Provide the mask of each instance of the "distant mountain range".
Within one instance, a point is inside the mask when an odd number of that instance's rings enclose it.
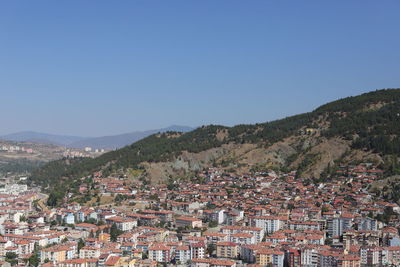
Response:
[[[188,132],[194,130],[191,127],[174,125],[169,127],[165,128],[143,131],[139,131],[117,135],[88,138],[84,138],[68,144],[68,147],[76,148],[80,148],[89,147],[103,149],[115,149],[120,148],[133,143],[151,135],[157,133],[162,133],[171,131],[178,132]]]
[[[1,136],[0,139],[19,142],[30,142],[46,144],[51,144],[73,148],[78,148],[91,147],[95,149],[115,149],[123,147],[151,135],[159,132],[161,133],[170,131],[179,132],[188,132],[193,130],[193,128],[186,126],[173,125],[165,128],[142,131],[138,131],[122,134],[109,136],[95,137],[84,137],[76,136],[58,135],[29,131],[19,132]]]
[[[30,142],[47,144],[51,144],[63,146],[66,146],[72,143],[76,142],[80,140],[86,139],[85,137],[73,136],[57,135],[37,132],[29,131],[23,131],[21,132],[13,133],[6,135],[0,136],[0,139],[11,141],[20,142]]]

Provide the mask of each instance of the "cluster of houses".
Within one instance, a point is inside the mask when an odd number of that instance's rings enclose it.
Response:
[[[334,178],[316,185],[296,176],[296,172],[278,173],[273,171],[242,174],[225,172],[216,168],[207,169],[196,177],[185,182],[157,186],[147,185],[127,185],[122,178],[102,178],[100,173],[95,174],[96,188],[104,195],[117,197],[126,196],[119,205],[103,205],[87,206],[72,202],[57,208],[45,209],[37,204],[39,195],[30,191],[0,195],[0,262],[5,266],[16,264],[23,266],[34,255],[41,266],[80,267],[99,266],[169,266],[218,267],[260,266],[287,267],[341,267],[400,266],[399,207],[396,203],[391,203],[380,200],[368,192],[369,184],[382,177],[383,171],[370,164],[362,164],[355,166],[343,166],[338,169]],[[82,184],[80,190],[83,194],[89,187]]]
[[[102,154],[106,152],[105,151],[104,149],[98,150],[98,149],[91,151],[93,150],[84,150],[78,149],[66,148],[62,155],[65,158],[74,158],[91,157],[93,158]]]
[[[34,152],[35,151],[31,148],[27,148],[23,146],[15,145],[1,145],[0,147],[0,151],[4,152],[13,153],[24,153],[33,154]]]

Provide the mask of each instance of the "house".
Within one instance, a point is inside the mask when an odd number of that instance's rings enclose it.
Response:
[[[100,233],[98,237],[99,241],[110,242],[110,234],[106,233]]]
[[[400,247],[398,246],[394,247],[394,246],[392,247],[385,247],[383,251],[382,252],[382,263],[384,264],[391,265],[389,264],[396,265],[400,265]]]
[[[98,228],[96,225],[88,223],[78,223],[80,224],[76,224],[75,227],[76,230],[92,232],[96,232]]]
[[[35,242],[26,240],[20,239],[18,240],[16,240],[13,242],[14,244],[17,248],[17,254],[20,255],[26,255],[32,253],[34,249],[34,243]]]
[[[167,263],[171,261],[171,248],[167,246],[161,244],[159,245],[153,245],[148,248],[148,251],[149,259],[159,262],[163,263]]]
[[[144,209],[143,214],[149,215],[153,215],[158,217],[161,221],[166,222],[172,221],[173,217],[171,216],[175,213],[172,211],[159,211],[149,210],[145,210]]]
[[[347,254],[348,255],[344,255],[340,257],[339,256],[338,263],[337,267],[358,267],[362,266],[360,263],[360,257],[355,255]],[[372,266],[371,264],[370,266]]]
[[[86,238],[84,241],[85,246],[88,247],[100,247],[101,245],[101,244],[98,239],[94,238]]]
[[[307,230],[316,231],[320,230],[320,225],[316,222],[306,221],[308,222],[298,221],[291,221],[287,224],[289,224],[289,229],[291,230],[302,231]]]
[[[70,259],[58,263],[57,266],[58,267],[96,267],[98,266],[98,262],[97,259]],[[43,264],[42,266],[44,266]]]
[[[239,211],[233,210],[231,211],[226,213],[226,225],[235,225],[236,223],[244,218],[244,211]]]
[[[68,213],[64,216],[64,222],[67,224],[75,224],[75,217],[74,213],[70,212]]]
[[[158,224],[160,221],[160,217],[155,215],[143,214],[130,214],[126,216],[129,218],[131,218],[140,222],[140,225],[144,225],[149,226]]]
[[[236,262],[234,261],[229,260],[211,259],[192,259],[191,265],[189,266],[194,267],[236,267]]]
[[[40,256],[42,264],[46,259],[50,261],[51,262],[56,263],[64,261],[67,259],[67,252],[71,250],[72,250],[72,248],[68,246],[52,246],[54,247],[45,248],[40,251]]]
[[[229,239],[231,239],[228,241],[240,244],[255,244],[255,238],[253,235],[246,233],[236,233],[231,235],[230,235]]]
[[[352,227],[352,216],[350,215],[342,215],[341,217],[333,218],[334,219],[328,221],[329,226],[328,233],[329,235],[334,236],[342,236],[344,232],[351,229]]]
[[[217,242],[221,242],[228,241],[229,237],[229,235],[224,233],[214,233],[210,232],[210,233],[207,232],[202,235],[207,238],[207,243],[210,244],[216,244]]]
[[[175,261],[184,264],[188,261],[191,260],[191,251],[189,246],[179,246],[175,248]]]
[[[8,241],[2,237],[0,237],[0,257],[2,257],[6,255],[6,251],[5,248],[11,246],[12,242],[10,241]]]
[[[82,247],[79,252],[79,257],[83,259],[86,259],[99,258],[101,253],[99,247],[92,247],[84,246],[86,247]]]
[[[289,266],[294,267],[300,267],[301,265],[301,251],[298,249],[296,249],[292,248],[291,250],[290,248],[287,254],[288,254],[288,260]],[[321,261],[322,263],[324,262],[322,261]]]
[[[262,248],[261,246],[257,245],[241,245],[240,248],[240,256],[243,261],[247,263],[255,263],[256,259],[256,251]]]
[[[361,260],[360,258],[361,267],[362,266],[378,266],[382,265],[382,254],[383,250],[381,247],[373,246],[369,246],[367,247],[362,247],[360,251]],[[344,262],[348,261],[349,260],[344,260]]]
[[[319,266],[322,267],[326,267],[337,266],[338,264],[338,259],[342,254],[340,253],[328,250],[321,250],[319,253],[320,258],[319,259]]]
[[[122,267],[135,267],[136,265],[137,259],[132,259],[129,257],[121,257],[120,262],[119,260],[119,265],[117,266]]]
[[[258,227],[264,229],[265,232],[269,234],[273,233],[280,230],[283,227],[284,223],[282,219],[282,217],[276,216],[253,216],[255,217],[250,217],[250,225],[254,227]]]
[[[307,246],[302,248],[300,253],[301,261],[301,266],[318,266],[319,258],[319,253],[315,246]]]
[[[284,265],[284,252],[276,250],[265,248],[256,251],[256,264],[263,265],[263,266],[270,265],[278,267],[283,267]]]
[[[230,235],[238,233],[245,233],[250,234],[253,236],[254,236],[256,243],[261,242],[265,234],[265,233],[264,229],[259,227],[239,226],[225,226],[221,228],[222,233]]]
[[[223,209],[219,209],[221,210],[205,210],[204,209],[203,214],[205,217],[210,222],[216,222],[219,224],[221,224],[225,222],[225,210]]]
[[[218,242],[216,245],[216,254],[218,258],[237,258],[239,253],[239,247],[237,243],[231,242]]]
[[[119,256],[109,256],[106,260],[104,264],[105,267],[118,267],[120,262],[122,261],[121,257]]]
[[[102,221],[104,222],[108,219],[112,217],[116,216],[116,214],[112,212],[102,212],[97,214],[97,219],[98,221]]]
[[[117,228],[122,231],[129,231],[133,229],[135,227],[137,227],[137,220],[132,219],[128,218],[118,217],[120,216],[116,216],[108,218],[107,217],[106,222],[109,224],[116,224]]]
[[[316,234],[312,234],[314,235],[307,235],[304,237],[304,241],[306,244],[323,245],[324,243],[324,236],[322,235]]]
[[[11,267],[11,264],[8,262],[1,260],[0,261],[0,266],[5,267]]]
[[[177,227],[186,227],[197,228],[201,228],[202,226],[202,221],[199,219],[191,217],[179,217],[175,219],[176,228]]]
[[[194,243],[190,245],[191,251],[191,258],[200,258],[200,259],[205,257],[206,247],[207,246],[203,243],[199,242],[200,243]]]

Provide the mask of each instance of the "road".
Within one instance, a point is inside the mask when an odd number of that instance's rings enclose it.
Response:
[[[39,193],[38,196],[39,199],[37,203],[38,203],[38,207],[39,207],[41,211],[45,211],[45,212],[49,211],[49,210],[45,203],[47,202],[48,196],[47,194]]]

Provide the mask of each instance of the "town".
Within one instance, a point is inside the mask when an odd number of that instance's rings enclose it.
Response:
[[[249,1],[215,0],[57,1],[51,0],[29,1],[3,0],[0,4],[0,126],[0,267],[396,267],[400,267],[400,24],[399,16],[400,1]]]
[[[36,160],[45,159],[46,163],[49,160],[54,160],[60,158],[73,158],[77,157],[81,158],[85,157],[89,157],[93,158],[105,153],[109,150],[101,149],[95,149],[90,147],[86,147],[82,149],[74,148],[69,148],[61,146],[46,144],[27,142],[15,142],[0,140],[0,157],[6,158],[26,158],[32,160]]]
[[[339,167],[331,180],[315,182],[297,176],[295,171],[284,172],[276,170],[258,171],[238,174],[233,170],[209,168],[195,175],[192,179],[170,180],[167,185],[153,186],[144,179],[138,179],[128,184],[126,177],[104,177],[99,171],[82,181],[78,194],[69,194],[61,207],[46,206],[52,201],[47,196],[22,184],[6,184],[0,196],[0,254],[2,266],[53,266],[68,267],[111,266],[169,266],[217,267],[262,266],[285,267],[343,267],[400,266],[399,205],[378,199],[378,193],[371,195],[369,187],[384,174],[381,169],[368,162],[356,165]],[[93,191],[98,196],[92,200],[72,201],[79,195],[93,195]]]

